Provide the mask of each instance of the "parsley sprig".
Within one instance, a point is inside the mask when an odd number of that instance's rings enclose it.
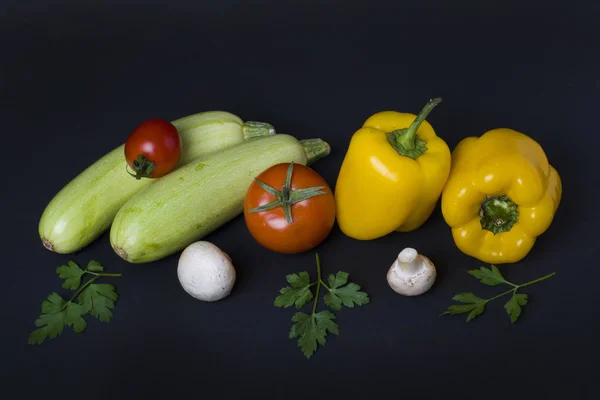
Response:
[[[42,344],[48,336],[53,340],[62,333],[65,326],[72,326],[76,333],[81,333],[86,329],[87,323],[83,317],[88,314],[104,322],[110,322],[113,310],[118,297],[114,286],[110,284],[98,284],[94,283],[99,277],[120,277],[121,273],[103,273],[104,267],[97,261],[91,260],[85,269],[81,269],[75,262],[69,261],[67,265],[62,265],[55,270],[58,276],[64,280],[62,288],[76,291],[68,301],[55,292],[51,293],[42,303],[42,313],[35,322],[37,329],[30,333],[28,344]],[[81,284],[83,276],[93,276],[82,285]]]
[[[515,284],[506,280],[495,265],[491,265],[491,268],[481,267],[477,270],[472,270],[466,271],[471,275],[480,280],[480,283],[490,286],[497,286],[503,284],[511,286],[512,288],[489,299],[483,299],[470,292],[466,293],[459,293],[451,299],[462,304],[450,306],[442,315],[452,315],[468,313],[466,320],[467,323],[484,312],[486,305],[492,301],[507,295],[512,294],[511,298],[505,303],[504,308],[510,318],[511,323],[515,323],[521,314],[523,306],[528,305],[528,298],[527,294],[517,293],[518,290],[530,285],[534,284],[554,276],[555,272],[523,284]]]
[[[317,307],[321,285],[328,292],[324,297],[325,304],[333,310],[340,311],[343,306],[351,308],[368,304],[370,300],[367,293],[360,291],[361,287],[354,283],[348,283],[349,273],[339,271],[335,275],[330,274],[327,280],[329,284],[325,283],[322,278],[320,260],[317,252],[316,256],[317,274],[317,281],[310,282],[309,274],[305,271],[295,274],[286,275],[286,280],[291,285],[280,289],[279,293],[274,302],[275,307],[286,308],[293,306],[297,309],[300,309],[314,298],[311,315],[303,312],[296,312],[291,319],[295,323],[291,328],[289,334],[290,339],[298,338],[298,344],[306,358],[310,358],[317,349],[318,345],[326,345],[326,337],[328,333],[339,335],[339,325],[333,321],[337,318],[335,314],[328,310],[317,312]],[[311,288],[316,285],[316,292],[314,297]]]

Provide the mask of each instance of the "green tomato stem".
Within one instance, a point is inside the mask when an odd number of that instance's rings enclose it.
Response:
[[[287,170],[285,183],[280,191],[255,178],[255,181],[266,191],[276,198],[274,201],[252,209],[247,212],[249,213],[262,212],[278,207],[282,207],[287,221],[290,225],[293,221],[293,218],[291,209],[292,205],[318,195],[322,195],[327,193],[322,190],[326,186],[319,186],[301,189],[297,189],[293,190],[291,187],[291,182],[294,163],[291,162]]]
[[[126,166],[126,172],[137,180],[139,180],[144,177],[145,178],[149,178],[152,172],[156,166],[154,162],[146,158],[144,155],[140,154],[133,162],[132,168],[136,173],[134,174],[130,173]]]

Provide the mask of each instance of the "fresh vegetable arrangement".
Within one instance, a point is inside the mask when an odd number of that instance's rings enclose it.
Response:
[[[104,156],[83,171],[58,192],[46,207],[41,217],[38,230],[44,246],[51,251],[63,254],[73,253],[87,246],[109,228],[119,209],[138,192],[154,183],[153,179],[133,179],[128,171],[124,151],[125,145],[121,145]],[[247,125],[237,116],[228,112],[210,111],[187,116],[171,122],[177,129],[182,141],[182,150],[179,165],[184,165],[197,158],[227,148],[256,136],[273,134],[273,129],[269,124],[260,132],[254,123]]]
[[[254,138],[243,143],[196,160],[162,178],[128,201],[117,213],[110,231],[110,242],[116,253],[125,260],[132,263],[145,263],[158,260],[181,250],[195,241],[199,240],[235,217],[242,213],[245,194],[254,177],[266,169],[280,163],[291,162],[305,165],[329,154],[329,145],[321,140],[299,141],[291,135],[278,134],[270,136]]]
[[[171,122],[155,118],[143,121],[121,145],[84,170],[55,195],[43,212],[38,229],[45,247],[58,253],[78,252],[110,228],[110,243],[116,254],[128,263],[147,264],[179,253],[176,274],[182,289],[196,300],[211,303],[232,295],[237,275],[232,257],[205,238],[242,214],[248,233],[260,247],[282,254],[298,254],[325,244],[336,222],[344,235],[357,241],[375,240],[390,234],[406,235],[424,225],[441,199],[442,215],[459,251],[492,266],[467,272],[488,286],[508,285],[511,289],[486,299],[469,292],[456,294],[454,304],[441,314],[467,314],[467,323],[483,313],[488,302],[511,295],[504,307],[512,323],[516,322],[529,299],[520,289],[551,277],[553,273],[523,284],[515,284],[506,280],[496,265],[516,263],[528,254],[538,237],[550,227],[561,200],[561,180],[556,170],[550,165],[541,146],[530,137],[510,129],[492,129],[478,138],[464,138],[452,152],[426,119],[442,98],[431,99],[417,115],[392,111],[375,113],[352,135],[333,190],[312,164],[331,153],[330,145],[320,138],[302,139],[279,133],[268,123],[241,120],[237,115],[221,111],[198,113]],[[329,334],[340,334],[334,311],[370,304],[372,298],[355,283],[348,283],[349,273],[340,271],[323,279],[319,256],[316,252],[317,276],[312,282],[307,271],[286,275],[289,286],[281,288],[274,302],[275,307],[300,309],[312,301],[311,313],[295,312],[288,337],[296,339],[304,357],[311,358]],[[109,323],[118,296],[113,285],[93,283],[97,278],[122,275],[104,273],[101,265],[93,260],[84,270],[72,261],[56,270],[65,281],[62,288],[75,290],[69,301],[54,292],[42,303],[42,313],[28,342],[35,345],[60,335],[66,325],[78,332],[86,328],[84,317],[88,314]],[[437,283],[436,267],[429,258],[406,246],[384,275],[390,289],[402,296],[423,296]],[[317,310],[322,290],[326,310]],[[82,277],[94,276],[82,285]]]

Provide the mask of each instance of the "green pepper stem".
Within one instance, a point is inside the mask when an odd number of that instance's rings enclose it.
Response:
[[[397,142],[405,148],[408,149],[416,149],[416,133],[418,129],[422,123],[428,116],[435,107],[442,101],[442,97],[438,97],[430,100],[424,107],[417,116],[411,125],[397,138]]]
[[[416,117],[412,124],[407,128],[403,128],[387,133],[387,138],[388,142],[396,151],[399,155],[415,159],[419,157],[427,151],[427,145],[425,141],[417,136],[416,133],[422,123],[436,106],[443,100],[439,97],[430,100]]]
[[[482,229],[491,231],[494,235],[500,233],[510,231],[513,225],[518,221],[519,213],[518,207],[511,199],[506,196],[490,196],[482,203],[480,211],[480,221]]]

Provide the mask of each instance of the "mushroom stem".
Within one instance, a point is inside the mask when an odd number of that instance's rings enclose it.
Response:
[[[387,275],[387,280],[390,287],[396,292],[402,295],[409,296],[414,296],[422,294],[429,290],[433,284],[436,278],[436,272],[435,267],[429,258],[420,254],[413,248],[406,248],[399,253],[397,258],[389,269]]]
[[[397,267],[408,273],[416,273],[422,267],[422,263],[418,261],[418,253],[415,249],[411,248],[406,248],[400,252],[397,258]]]

